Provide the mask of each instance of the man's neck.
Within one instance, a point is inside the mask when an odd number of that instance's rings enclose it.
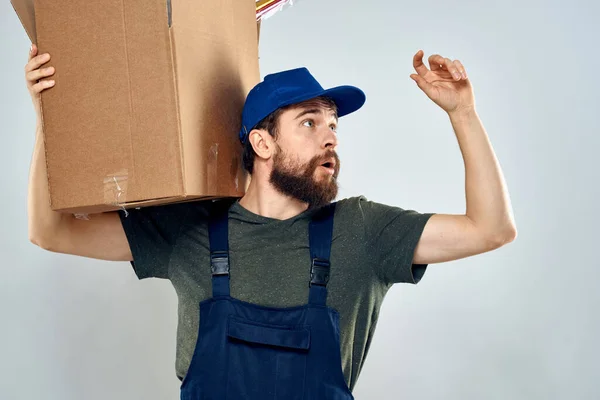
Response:
[[[269,218],[284,220],[295,217],[308,209],[308,204],[284,195],[275,189],[269,182],[258,177],[253,177],[244,196],[239,201],[240,205],[252,213]]]

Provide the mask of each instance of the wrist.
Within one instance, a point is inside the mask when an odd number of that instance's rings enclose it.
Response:
[[[465,107],[461,108],[448,112],[448,115],[451,120],[460,121],[467,120],[472,118],[477,117],[477,112],[474,106],[469,106],[471,107]]]

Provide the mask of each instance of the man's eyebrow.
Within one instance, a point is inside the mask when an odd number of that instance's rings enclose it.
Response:
[[[294,118],[295,120],[300,118],[308,114],[319,114],[321,113],[321,109],[306,109],[301,112]],[[338,119],[337,113],[334,112],[333,115],[333,116],[335,119],[337,123]]]
[[[302,111],[294,118],[297,119],[298,119],[308,114],[316,114],[320,113],[321,110],[317,109],[306,109]]]

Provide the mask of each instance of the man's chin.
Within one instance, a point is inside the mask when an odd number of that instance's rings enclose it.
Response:
[[[315,172],[314,177],[316,181],[333,181],[337,180],[337,172],[332,172],[325,168],[318,168]]]

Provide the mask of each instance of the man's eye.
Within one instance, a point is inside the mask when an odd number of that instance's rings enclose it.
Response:
[[[314,122],[311,120],[307,120],[303,122],[303,125],[308,127],[312,127],[314,126]]]
[[[329,127],[333,130],[331,131],[337,132],[337,127],[336,125],[332,125]]]

